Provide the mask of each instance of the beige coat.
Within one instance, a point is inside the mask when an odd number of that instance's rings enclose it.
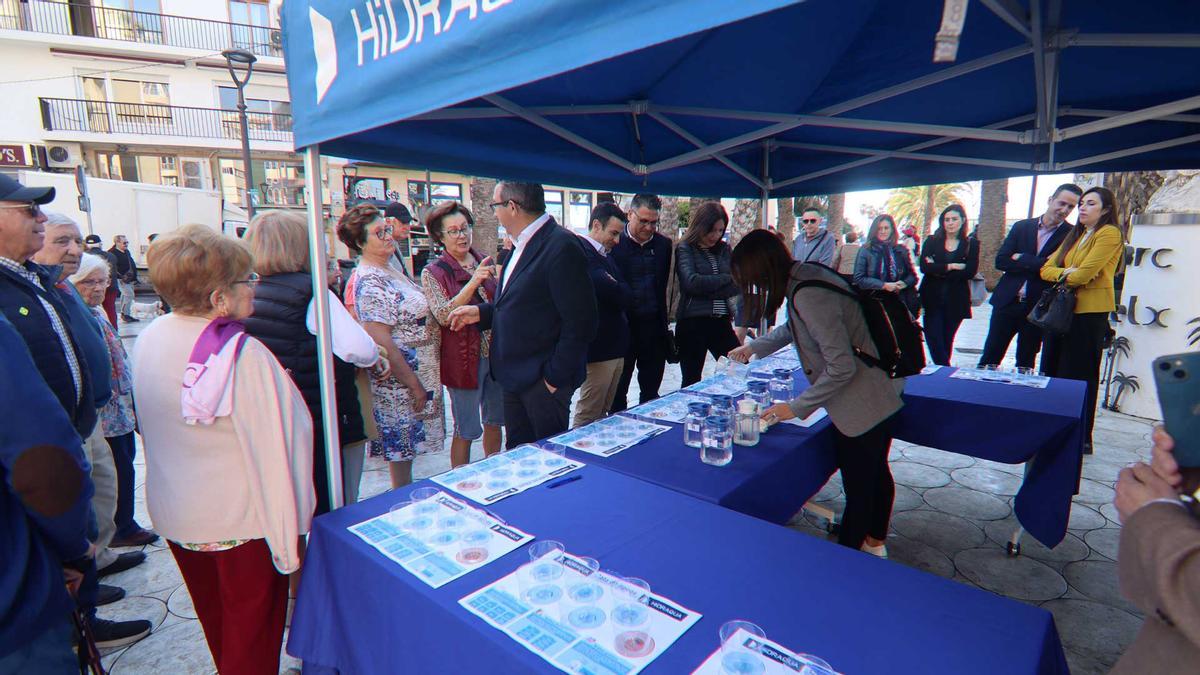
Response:
[[[1153,503],[1136,510],[1124,525],[1120,538],[1118,569],[1121,592],[1146,615],[1143,627],[1112,672],[1119,675],[1200,673],[1200,521],[1180,505],[1165,503]]]
[[[898,411],[903,405],[900,395],[904,385],[904,379],[891,379],[884,371],[867,365],[854,354],[852,346],[874,356],[878,355],[859,305],[853,298],[822,288],[805,288],[795,292],[797,285],[806,279],[819,280],[850,290],[850,286],[832,270],[821,265],[796,263],[792,268],[788,288],[788,322],[777,327],[769,334],[750,343],[751,350],[758,357],[765,356],[788,344],[794,344],[810,387],[789,405],[797,417],[806,417],[819,408],[825,408],[834,426],[845,435],[853,437],[862,435]],[[796,301],[790,301],[794,292]]]

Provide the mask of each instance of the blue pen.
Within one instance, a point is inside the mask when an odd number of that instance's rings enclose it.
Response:
[[[553,489],[575,481],[579,480],[584,476],[580,475],[575,475],[552,483],[547,486],[548,489]]]

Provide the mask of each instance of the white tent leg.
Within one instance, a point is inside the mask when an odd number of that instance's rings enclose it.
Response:
[[[330,509],[336,509],[344,505],[343,481],[333,363],[325,231],[322,210],[321,166],[319,145],[312,145],[304,149],[304,163],[307,192],[307,211],[309,231],[310,262],[313,284],[313,297],[317,327],[318,363],[324,432],[324,451],[327,463],[327,475],[329,483]],[[321,450],[314,447],[314,453]]]

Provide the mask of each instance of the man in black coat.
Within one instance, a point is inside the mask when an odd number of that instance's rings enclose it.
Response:
[[[490,356],[491,375],[503,388],[507,448],[532,442],[563,432],[568,428],[570,399],[585,378],[588,347],[597,331],[597,306],[585,256],[578,236],[558,225],[545,211],[544,190],[540,184],[504,181],[497,184],[491,205],[499,221],[514,242],[512,254],[500,272],[496,299],[490,303],[459,307],[450,313],[451,328],[458,331],[473,323],[481,330],[492,329]]]
[[[138,280],[136,263],[128,249],[129,244],[128,239],[125,235],[117,235],[113,240],[114,244],[108,251],[115,266],[120,296],[118,312],[122,320],[128,323],[138,321],[131,314],[135,296],[134,287]]]
[[[1040,279],[1039,271],[1065,238],[1071,227],[1065,220],[1078,203],[1082,190],[1074,184],[1062,184],[1049,199],[1047,211],[1041,217],[1019,221],[1014,224],[996,255],[995,266],[1004,273],[994,290],[990,301],[993,306],[989,330],[979,365],[996,365],[1002,361],[1014,336],[1017,340],[1016,365],[1032,369],[1042,345],[1042,331],[1025,319],[1043,292],[1050,285]]]
[[[630,340],[623,371],[611,407],[611,413],[626,410],[629,387],[636,367],[640,393],[639,402],[644,403],[658,397],[667,359],[668,309],[667,289],[671,272],[673,245],[671,239],[657,232],[662,201],[653,194],[636,194],[631,201],[626,229],[609,256],[633,291],[634,303],[628,314]]]
[[[603,417],[613,402],[625,363],[625,356],[629,346],[629,330],[625,313],[633,306],[633,293],[620,272],[611,259],[610,251],[616,245],[627,222],[626,216],[615,203],[601,203],[592,211],[589,232],[580,238],[588,264],[588,272],[595,289],[599,321],[596,336],[589,345],[587,359],[587,376],[577,401],[573,427],[583,426]]]

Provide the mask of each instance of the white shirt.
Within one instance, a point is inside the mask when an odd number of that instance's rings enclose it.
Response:
[[[590,235],[586,236],[581,235],[583,239],[591,245],[599,254],[603,256],[607,256],[608,250],[599,242],[593,239]]]
[[[374,366],[380,358],[374,341],[349,313],[333,292],[329,291],[330,320],[333,346],[333,352],[344,361],[363,368]],[[306,315],[306,326],[311,335],[317,335],[316,314],[314,302],[310,300]]]
[[[502,292],[506,291],[511,271],[515,269],[526,245],[536,233],[549,221],[550,217],[548,213],[543,213],[522,231],[518,236],[513,239],[513,248],[512,255],[505,266],[502,275],[502,284],[501,288]]]

